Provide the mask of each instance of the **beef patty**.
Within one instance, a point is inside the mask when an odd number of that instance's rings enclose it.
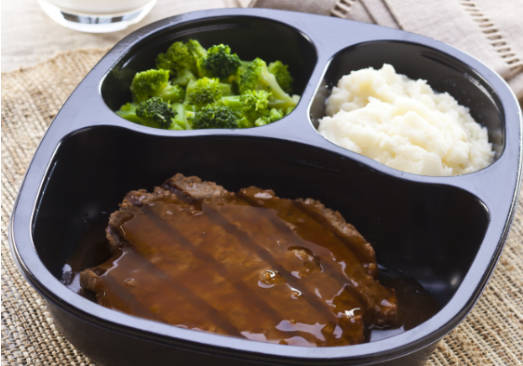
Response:
[[[117,212],[111,214],[106,233],[113,254],[108,261],[81,272],[81,287],[94,293],[99,304],[131,314],[187,328],[275,343],[310,346],[348,345],[364,342],[370,328],[394,326],[397,315],[397,301],[393,291],[382,286],[376,279],[377,269],[374,250],[361,234],[338,213],[327,208],[321,203],[312,199],[279,199],[272,190],[249,187],[233,193],[212,182],[177,174],[151,193],[141,190],[128,192]]]

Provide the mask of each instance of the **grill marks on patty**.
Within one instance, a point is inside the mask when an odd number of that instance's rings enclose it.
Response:
[[[129,313],[183,327],[277,343],[313,346],[353,344],[364,342],[368,328],[375,324],[381,326],[394,325],[397,311],[395,294],[376,281],[376,263],[373,249],[352,225],[345,222],[340,214],[324,207],[320,202],[309,199],[288,200],[276,197],[273,191],[249,187],[233,193],[214,183],[177,174],[151,193],[141,190],[129,192],[117,211],[111,215],[107,229],[107,237],[114,255],[107,262],[81,273],[81,283],[84,288],[94,292],[100,304]]]

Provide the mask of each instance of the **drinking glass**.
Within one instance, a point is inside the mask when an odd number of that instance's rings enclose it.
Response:
[[[112,32],[121,30],[141,20],[152,8],[157,0],[38,0],[41,7],[46,14],[58,23],[68,28],[83,32],[102,33]]]

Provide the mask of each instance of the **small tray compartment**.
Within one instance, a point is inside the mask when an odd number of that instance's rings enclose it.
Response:
[[[305,35],[294,28],[285,24],[267,19],[252,17],[221,17],[216,19],[192,22],[170,27],[143,39],[128,50],[103,81],[101,91],[105,102],[112,110],[116,110],[123,104],[131,99],[129,88],[132,78],[136,72],[155,67],[155,57],[158,53],[163,52],[175,41],[191,39],[196,39],[206,48],[216,44],[224,43],[230,46],[232,51],[238,54],[241,59],[251,60],[258,56],[268,62],[279,60],[288,65],[294,79],[294,94],[302,94],[316,63],[317,57],[315,48]]]
[[[378,69],[385,63],[391,64],[395,69],[397,73],[403,74],[412,79],[425,79],[436,92],[447,92],[451,95],[462,105],[468,107],[473,118],[479,123],[487,127],[490,140],[498,158],[504,150],[506,131],[499,101],[492,89],[480,74],[459,60],[438,50],[416,43],[393,40],[379,40],[354,45],[340,51],[332,58],[310,108],[310,117],[315,127],[318,127],[318,120],[325,116],[325,100],[330,94],[332,88],[342,76],[356,70],[371,67]]]

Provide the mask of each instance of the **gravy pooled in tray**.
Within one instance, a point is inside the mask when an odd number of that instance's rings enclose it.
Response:
[[[340,214],[311,199],[279,199],[272,190],[249,187],[233,193],[214,183],[177,174],[152,193],[141,190],[129,192],[121,204],[120,209],[112,214],[106,232],[112,254],[110,259],[97,266],[83,271],[80,276],[81,287],[94,293],[99,304],[131,314],[187,328],[275,343],[306,346],[327,346],[357,344],[367,340],[370,328],[395,326],[397,322],[397,299],[393,291],[377,282],[377,266],[373,248],[352,225],[346,223]]]

